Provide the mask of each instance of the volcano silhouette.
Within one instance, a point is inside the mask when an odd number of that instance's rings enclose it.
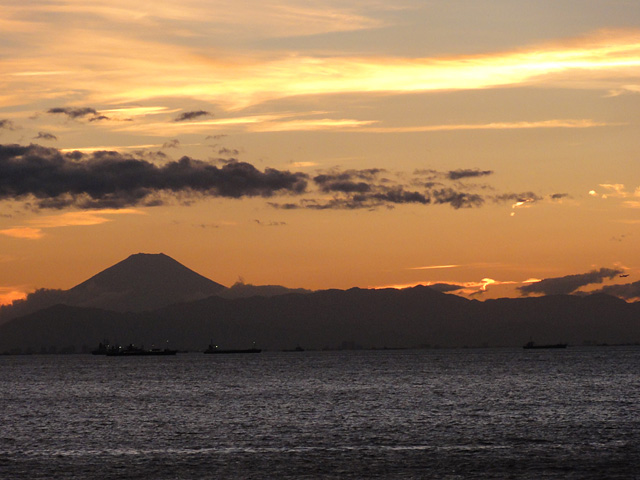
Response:
[[[160,308],[171,304],[196,300],[208,297],[222,291],[225,287],[191,270],[165,254],[153,254],[137,253],[106,269],[69,290],[62,292],[62,303],[75,306],[94,307],[123,312],[132,311],[136,312]]]

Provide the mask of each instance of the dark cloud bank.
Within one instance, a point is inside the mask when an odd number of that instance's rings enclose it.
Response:
[[[592,284],[599,284],[603,283],[604,279],[611,279],[624,272],[621,270],[615,269],[601,268],[601,269],[582,274],[576,274],[553,278],[544,279],[538,282],[529,284],[518,288],[523,295],[535,294],[552,295],[569,294],[574,292],[581,287]]]
[[[297,204],[273,204],[274,207],[285,209],[303,208],[320,210],[329,209],[373,209],[383,206],[390,208],[396,205],[405,204],[418,204],[422,205],[439,204],[447,204],[455,209],[477,207],[482,206],[486,200],[480,195],[468,191],[464,191],[462,187],[453,187],[438,183],[412,180],[410,186],[397,183],[385,169],[366,169],[364,170],[349,170],[319,174],[312,178],[313,182],[321,192],[333,196],[328,200],[306,199]]]
[[[231,162],[219,168],[204,162],[186,157],[159,166],[146,160],[114,152],[105,151],[88,154],[78,152],[64,153],[56,149],[38,146],[0,145],[0,199],[24,199],[35,197],[38,206],[42,208],[63,208],[71,205],[82,208],[119,208],[137,205],[151,205],[158,201],[153,195],[161,192],[202,194],[211,196],[235,198],[258,196],[269,197],[277,193],[299,194],[306,190],[307,180],[304,174],[272,169],[259,170],[245,162]]]
[[[408,180],[383,169],[333,170],[312,176],[305,173],[267,168],[262,171],[250,164],[232,159],[207,162],[185,156],[177,161],[167,161],[167,156],[161,152],[141,152],[127,154],[111,151],[102,151],[85,154],[77,151],[65,153],[57,149],[32,144],[28,146],[14,145],[0,145],[0,199],[34,200],[38,208],[121,208],[139,205],[150,206],[163,204],[161,196],[165,194],[184,197],[188,195],[232,198],[255,197],[298,196],[298,201],[283,203],[273,201],[269,204],[280,209],[346,210],[388,208],[404,204],[429,205],[448,205],[455,209],[481,207],[488,201],[499,203],[514,201],[536,202],[542,198],[532,192],[482,195],[473,191],[483,187],[475,185],[460,185],[458,179],[488,176],[492,171],[470,170],[455,170],[447,172],[427,171],[429,176],[437,176],[441,181],[425,181],[425,172],[416,172]],[[81,109],[77,112],[59,108],[71,117],[95,114],[92,109]],[[175,140],[162,145],[166,148],[177,147],[179,142]],[[42,139],[54,139],[43,132]]]
[[[612,285],[606,286],[599,290],[598,289],[598,293],[602,293],[610,295],[619,297],[627,300],[640,298],[640,280],[635,282],[621,285]]]

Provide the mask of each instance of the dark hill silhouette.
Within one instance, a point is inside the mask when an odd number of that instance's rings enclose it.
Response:
[[[84,345],[94,346],[104,338],[123,343],[166,345],[181,349],[204,350],[211,339],[223,348],[248,348],[254,341],[262,348],[268,350],[291,349],[298,345],[306,349],[345,348],[501,346],[521,346],[531,339],[539,343],[568,342],[571,346],[586,343],[640,343],[640,303],[629,303],[603,294],[584,297],[565,295],[532,298],[492,300],[481,302],[438,292],[426,286],[400,290],[327,290],[304,294],[289,294],[271,297],[256,296],[242,299],[228,299],[214,296],[191,302],[170,305],[155,311],[119,313],[87,308],[60,306],[42,310],[0,326],[0,352],[19,349],[37,352],[55,345],[61,348],[72,345],[78,350]]]
[[[224,291],[226,287],[202,276],[164,254],[150,254],[139,253],[130,256],[126,259],[108,268],[69,290],[57,290],[41,289],[29,295],[26,300],[16,302],[12,305],[3,308],[3,320],[25,315],[58,304],[83,307],[95,307],[120,312],[154,310],[174,303],[191,301],[207,297]]]

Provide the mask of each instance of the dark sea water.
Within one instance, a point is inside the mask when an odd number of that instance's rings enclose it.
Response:
[[[110,357],[85,355],[0,357],[0,479],[184,479],[425,478],[621,479],[640,478],[640,347],[572,348],[564,350],[527,351],[522,349],[265,353],[253,355],[178,354],[174,357]]]

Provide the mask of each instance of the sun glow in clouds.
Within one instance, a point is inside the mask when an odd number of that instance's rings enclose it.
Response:
[[[4,89],[24,104],[25,96],[40,95],[44,87],[54,96],[70,91],[87,92],[85,99],[102,103],[136,103],[162,97],[196,98],[215,102],[233,109],[289,96],[346,93],[391,93],[483,89],[492,87],[525,85],[589,87],[595,85],[608,86],[610,90],[622,87],[614,78],[637,74],[640,67],[640,30],[602,32],[587,38],[515,51],[443,58],[405,58],[384,56],[309,56],[291,54],[278,58],[271,54],[262,58],[259,54],[228,59],[219,56],[219,51],[191,50],[185,45],[170,45],[104,32],[97,44],[95,32],[73,31],[56,42],[57,55],[42,56],[37,49],[26,51],[20,56],[7,59],[0,74],[5,76]],[[38,71],[73,72],[69,74],[24,76],[15,83],[9,80],[15,71],[30,72]],[[98,64],[90,71],[79,68],[85,55],[92,55]],[[43,42],[39,49],[49,48],[49,43]],[[171,65],[167,65],[167,57],[172,59]]]
[[[488,278],[484,278],[479,281],[460,282],[434,281],[418,282],[370,287],[368,288],[379,289],[401,289],[412,288],[418,286],[446,285],[447,284],[460,286],[460,288],[452,291],[457,294],[472,295],[487,291],[489,286],[510,285],[515,285],[521,282],[511,281],[501,281]]]
[[[7,305],[12,303],[13,301],[25,299],[27,295],[25,292],[19,289],[21,287],[0,287],[0,305]]]
[[[627,208],[640,208],[640,200],[630,200],[632,199],[640,197],[640,187],[638,187],[632,192],[627,191],[624,184],[599,184],[607,193],[600,194],[595,190],[589,190],[589,196],[598,197],[605,200],[611,198],[627,199],[620,204]]]

